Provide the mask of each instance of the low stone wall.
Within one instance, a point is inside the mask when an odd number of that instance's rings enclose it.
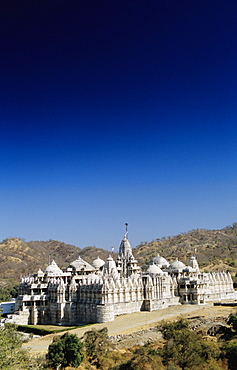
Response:
[[[13,314],[7,315],[7,318],[2,319],[4,323],[10,323],[18,325],[27,325],[29,324],[28,319],[29,321],[29,312],[28,310],[26,311],[22,311],[18,313],[20,314]]]
[[[231,307],[235,307],[237,306],[237,302],[216,302],[212,305],[217,306],[224,306]]]

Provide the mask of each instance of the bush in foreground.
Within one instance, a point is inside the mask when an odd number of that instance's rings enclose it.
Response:
[[[66,333],[60,339],[56,339],[49,347],[47,357],[48,365],[54,369],[57,369],[60,365],[62,369],[68,366],[77,368],[81,363],[84,357],[83,352],[83,344],[78,337],[74,334],[70,334]]]

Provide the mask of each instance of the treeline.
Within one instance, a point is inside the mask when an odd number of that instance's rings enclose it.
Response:
[[[11,279],[6,283],[1,285],[1,282],[0,285],[0,302],[9,301],[13,299],[11,298],[16,298],[18,294],[18,288],[19,284],[15,284]]]
[[[163,337],[162,341],[154,342],[150,342],[142,346],[136,346],[132,349],[122,352],[115,349],[109,340],[107,328],[99,330],[91,330],[85,333],[83,337],[79,339],[75,334],[65,334],[61,336],[55,336],[53,342],[48,348],[48,352],[45,358],[34,358],[30,357],[29,353],[21,348],[22,342],[22,338],[13,325],[8,325],[4,328],[0,329],[0,369],[7,370],[66,369],[72,369],[91,370],[95,369],[108,370],[236,370],[237,366],[237,315],[231,314],[228,320],[229,328],[223,333],[217,337],[208,337],[203,330],[195,331],[190,328],[188,321],[182,318],[174,322],[163,322],[157,326],[157,330],[161,332]]]

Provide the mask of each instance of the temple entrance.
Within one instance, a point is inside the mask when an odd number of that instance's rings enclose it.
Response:
[[[141,311],[151,311],[151,301],[149,300],[144,300],[141,307]]]

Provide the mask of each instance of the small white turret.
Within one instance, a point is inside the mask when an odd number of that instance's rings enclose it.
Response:
[[[190,257],[190,259],[188,265],[189,266],[196,270],[196,272],[199,272],[199,266],[197,260],[195,256],[194,256]]]

